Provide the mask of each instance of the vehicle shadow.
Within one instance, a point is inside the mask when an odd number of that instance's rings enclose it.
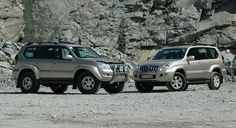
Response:
[[[150,92],[147,93],[160,93],[171,92],[168,90],[163,90],[165,89],[161,90],[163,89],[159,90],[154,90]],[[136,90],[131,90],[133,91],[124,91],[120,93],[141,93]]]
[[[29,93],[15,92],[0,92],[0,95],[8,95],[6,94],[11,95],[109,95],[107,93],[103,93],[91,94],[84,94],[77,92],[79,93],[68,93],[58,94],[51,92],[43,92],[33,93]]]
[[[6,94],[11,95],[31,95],[29,94],[34,95],[92,95],[90,96],[95,95],[117,95],[115,94],[110,94],[106,92],[99,92],[95,94],[83,94],[79,92],[71,92],[60,94],[56,94],[52,92],[46,92],[30,93],[14,92],[6,91],[8,92],[0,92],[0,95],[8,95]],[[166,93],[171,92],[169,93],[173,92],[166,89],[157,89],[159,90],[154,90],[150,92],[146,92],[149,93]],[[138,93],[142,94],[143,93],[136,91],[138,90],[126,90],[128,91],[124,91],[117,94],[136,94],[134,93],[138,94]],[[189,90],[185,91],[179,91],[181,92],[185,92],[194,91],[196,90]]]

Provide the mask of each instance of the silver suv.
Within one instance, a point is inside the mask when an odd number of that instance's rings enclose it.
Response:
[[[64,93],[67,89],[69,85],[73,85],[73,89],[79,89],[82,93],[87,94],[94,94],[102,87],[109,93],[118,93],[122,91],[124,84],[127,80],[128,75],[128,71],[124,62],[111,60],[103,58],[93,50],[91,48],[73,44],[63,43],[29,43],[23,46],[15,58],[15,67],[13,71],[13,76],[17,83],[17,87],[21,89],[23,93],[34,93],[38,92],[40,85],[43,85],[51,88],[52,91],[56,93]]]
[[[208,46],[178,46],[174,47],[169,47],[161,49],[152,59],[139,65],[133,73],[133,79],[134,77],[136,87],[139,92],[148,92],[152,91],[153,87],[157,85],[162,86],[167,86],[169,90],[174,91],[183,91],[187,89],[189,84],[208,84],[208,86],[211,90],[215,90],[219,89],[223,81],[226,76],[226,71],[223,63],[222,56],[219,51],[216,47]]]

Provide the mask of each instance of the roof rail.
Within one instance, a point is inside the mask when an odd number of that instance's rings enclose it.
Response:
[[[215,46],[217,45],[209,44],[198,43],[194,43],[191,45],[195,46],[199,45],[206,46]]]
[[[68,42],[61,41],[58,43],[67,44],[74,44],[76,43]]]

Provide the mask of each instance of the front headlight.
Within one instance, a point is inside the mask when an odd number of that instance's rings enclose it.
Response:
[[[101,63],[99,63],[99,68],[103,70],[112,70],[109,64]]]
[[[159,69],[160,71],[167,70],[171,68],[172,63],[169,63],[165,64],[161,67]]]

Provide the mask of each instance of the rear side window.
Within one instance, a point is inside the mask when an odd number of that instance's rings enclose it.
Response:
[[[217,51],[215,51],[217,50],[213,48],[209,48],[208,47],[207,52],[209,59],[216,59],[219,55]]]
[[[36,47],[30,47],[26,48],[23,54],[24,57],[30,59],[32,59],[36,57],[36,53],[37,49]]]
[[[53,59],[54,57],[54,47],[52,46],[40,46],[38,52],[39,50],[38,54],[39,53],[37,56],[37,58],[42,59]]]

